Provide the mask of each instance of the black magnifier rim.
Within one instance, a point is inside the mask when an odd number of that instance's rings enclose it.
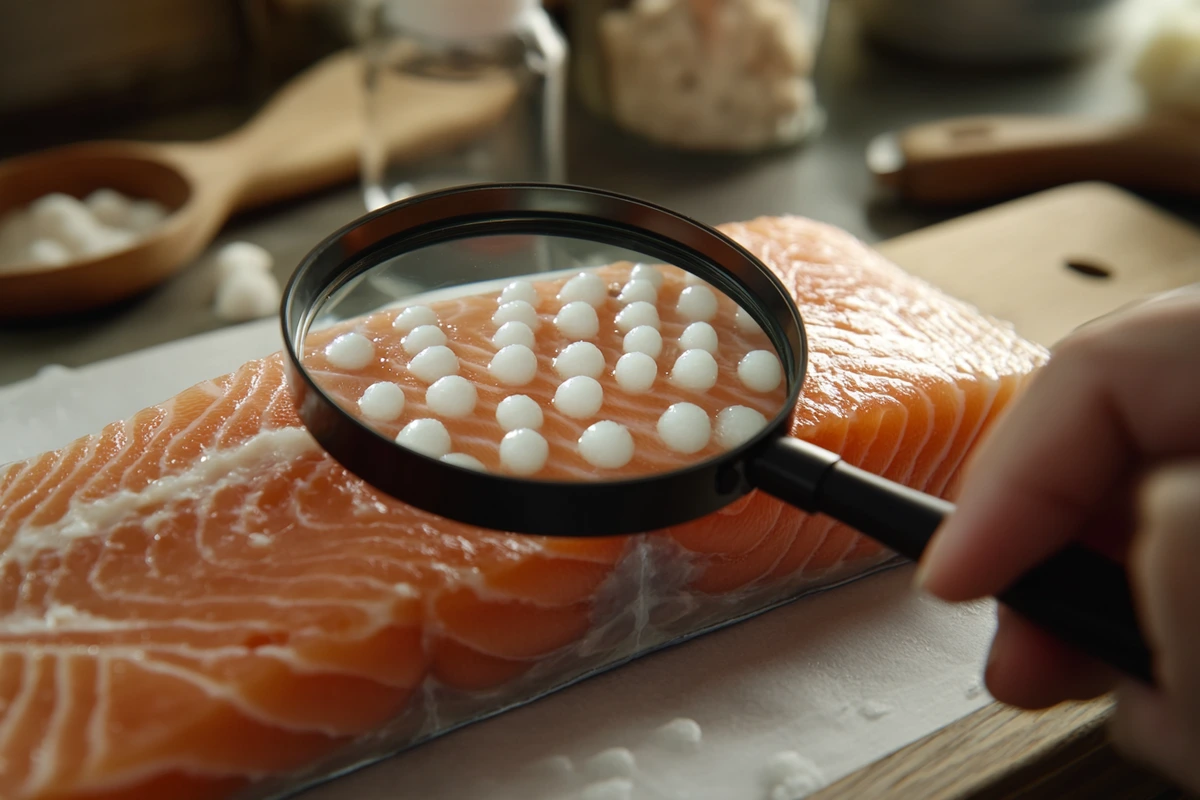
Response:
[[[550,536],[605,536],[638,533],[679,524],[719,510],[754,488],[745,474],[745,462],[768,441],[787,435],[805,376],[808,345],[799,311],[779,279],[749,251],[716,229],[659,206],[608,191],[558,184],[507,183],[470,185],[420,195],[380,208],[339,229],[314,247],[300,263],[285,287],[281,311],[288,381],[298,416],[318,443],[346,469],[385,494],[436,515],[492,530]],[[340,407],[302,367],[301,346],[321,303],[342,285],[388,259],[441,242],[501,234],[540,234],[595,241],[623,247],[690,270],[733,298],[755,319],[777,348],[790,391],[781,411],[755,437],[722,455],[666,473],[599,482],[524,479],[459,467],[399,446]]]

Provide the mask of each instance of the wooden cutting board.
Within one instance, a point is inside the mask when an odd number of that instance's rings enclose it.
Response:
[[[1200,281],[1200,230],[1107,183],[1085,183],[1061,187],[936,225],[883,243],[878,249],[909,271],[1015,325],[1025,337],[1050,346],[1080,324],[1154,292]],[[1170,786],[1115,757],[1103,729],[1113,704],[1105,697],[1089,703],[1069,703],[1041,713],[1024,713],[994,703],[833,784],[809,799],[893,797],[956,800],[1018,796],[1028,798],[1159,798]]]

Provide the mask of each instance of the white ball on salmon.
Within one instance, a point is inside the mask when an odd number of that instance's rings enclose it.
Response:
[[[614,370],[614,376],[620,388],[630,394],[640,394],[649,391],[657,377],[657,362],[647,354],[639,352],[625,353],[618,361]]]
[[[332,366],[342,369],[355,370],[364,368],[373,360],[375,353],[374,346],[370,339],[357,332],[350,332],[338,336],[325,347],[325,355]]]
[[[409,423],[395,436],[395,441],[402,446],[432,458],[441,458],[450,452],[452,444],[450,435],[442,422],[434,419],[422,418]]]
[[[707,413],[697,405],[685,402],[672,404],[660,417],[655,429],[666,446],[673,451],[688,455],[696,453],[704,449],[711,439],[711,423]]]
[[[761,332],[761,328],[751,315],[744,309],[739,307],[735,315],[735,324],[739,331],[746,333],[756,333]]]
[[[457,375],[449,375],[438,379],[426,389],[425,401],[428,408],[440,416],[450,418],[461,418],[470,415],[474,410],[478,399],[476,386],[464,377]]]
[[[499,305],[516,301],[523,301],[536,308],[539,298],[536,288],[531,282],[523,280],[517,280],[506,285],[499,296]]]
[[[641,352],[653,358],[657,358],[661,353],[663,345],[661,333],[654,327],[643,325],[634,328],[624,335],[623,342],[623,349],[625,353]]]
[[[615,317],[615,322],[619,331],[623,333],[627,333],[638,327],[647,326],[657,330],[661,327],[657,308],[653,304],[643,301],[638,301],[628,305]]]
[[[537,430],[542,427],[544,420],[542,409],[536,401],[525,395],[513,395],[505,398],[497,405],[496,418],[498,423],[505,432],[523,428]]]
[[[554,319],[555,326],[562,334],[575,338],[591,338],[599,332],[599,320],[595,308],[583,301],[573,301],[563,306]]]
[[[763,393],[772,391],[779,386],[783,378],[782,368],[776,353],[766,350],[755,350],[748,353],[740,361],[737,369],[738,377],[745,386],[753,391]]]
[[[644,280],[632,280],[625,284],[617,298],[620,303],[626,305],[635,302],[648,302],[653,303],[657,301],[657,290],[651,282]]]
[[[625,466],[633,458],[634,444],[632,436],[625,426],[612,421],[605,420],[592,424],[581,435],[578,441],[578,450],[585,461],[594,466],[606,469],[615,469]]]
[[[481,471],[486,471],[484,464],[474,457],[464,453],[449,453],[440,457],[440,460],[455,466]]]
[[[560,352],[553,362],[553,366],[557,374],[564,379],[570,378],[582,375],[594,378],[598,377],[603,373],[605,365],[604,355],[598,347],[590,342],[577,341],[569,345]]]
[[[557,389],[552,402],[559,412],[576,419],[583,419],[596,415],[603,403],[603,389],[597,380],[586,376],[577,376],[564,381]]]
[[[402,346],[407,355],[414,356],[428,348],[439,345],[445,345],[447,341],[447,335],[436,325],[421,325],[412,329],[402,340]]]
[[[661,271],[652,266],[644,264],[639,264],[634,266],[630,273],[630,281],[641,280],[650,282],[656,290],[661,288],[664,281],[664,277]]]
[[[498,308],[491,319],[494,324],[499,326],[512,321],[522,322],[535,332],[540,328],[540,319],[533,305],[523,300],[519,300],[505,303]]]
[[[541,470],[545,464],[549,454],[548,442],[536,431],[521,427],[507,433],[500,442],[499,453],[501,465],[510,472],[522,476],[532,475]]]
[[[724,408],[717,414],[714,432],[718,443],[724,448],[731,449],[740,445],[749,440],[767,425],[767,420],[764,415],[755,410],[745,406],[736,405]]]
[[[399,418],[403,412],[406,402],[402,387],[392,382],[378,382],[368,386],[361,396],[358,402],[359,409],[365,417],[376,420],[385,421],[391,421]]]
[[[524,385],[533,380],[537,372],[537,357],[529,347],[519,344],[511,344],[502,348],[494,355],[487,369],[494,379],[506,385]]]
[[[707,322],[695,322],[688,325],[680,335],[678,344],[685,350],[698,349],[703,350],[715,355],[719,347],[719,341],[717,333],[713,327]]]
[[[402,310],[393,321],[393,329],[402,333],[407,333],[417,327],[425,325],[439,325],[439,320],[435,312],[427,306],[421,305],[407,307]]]
[[[535,345],[535,336],[531,328],[524,323],[517,321],[503,323],[492,338],[492,343],[498,350],[509,345],[518,344],[530,348]]]
[[[670,376],[671,382],[678,387],[695,391],[706,392],[716,384],[718,376],[718,365],[712,354],[705,350],[697,349],[683,351],[676,360]]]
[[[557,299],[564,303],[582,301],[594,307],[598,307],[604,303],[608,296],[607,287],[604,281],[599,275],[589,272],[582,272],[568,280],[557,295]]]
[[[690,321],[708,321],[717,315],[718,305],[716,296],[711,289],[703,285],[693,285],[684,289],[679,298],[676,308],[677,314]]]
[[[459,369],[459,362],[457,356],[446,345],[436,345],[424,349],[410,360],[408,366],[409,372],[419,379],[427,383],[432,383],[445,376],[457,374]]]

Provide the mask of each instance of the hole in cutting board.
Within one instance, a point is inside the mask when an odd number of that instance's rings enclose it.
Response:
[[[1094,259],[1088,258],[1077,258],[1069,257],[1064,260],[1064,263],[1067,268],[1090,278],[1103,279],[1111,278],[1113,273],[1111,268]]]

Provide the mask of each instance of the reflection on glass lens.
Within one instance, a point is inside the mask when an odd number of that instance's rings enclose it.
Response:
[[[781,363],[765,332],[730,298],[687,271],[621,249],[573,239],[506,235],[446,242],[391,258],[323,302],[301,358],[315,382],[347,411],[402,446],[464,468],[539,480],[600,480],[636,477],[673,470],[721,454],[754,436],[780,411],[788,392]]]

